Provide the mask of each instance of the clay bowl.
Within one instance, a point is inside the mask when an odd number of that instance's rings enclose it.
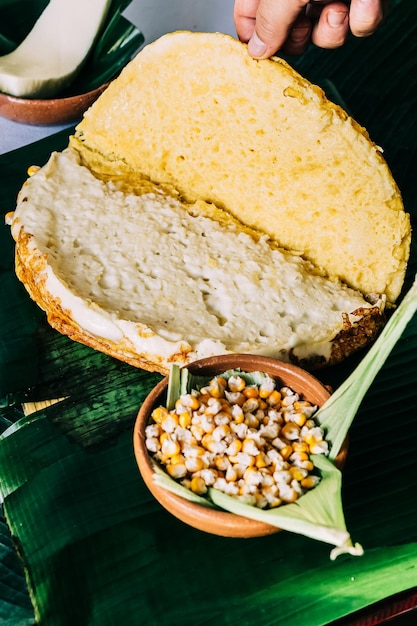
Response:
[[[106,88],[109,84],[107,83],[92,90],[82,94],[59,98],[45,99],[38,99],[22,98],[13,96],[0,92],[0,115],[15,122],[23,123],[31,125],[49,125],[64,124],[74,122],[80,119],[82,115]]]
[[[154,482],[154,473],[149,455],[145,443],[145,429],[149,421],[153,409],[165,403],[168,383],[168,378],[164,378],[147,396],[139,411],[135,424],[133,437],[135,457],[142,477],[149,490],[160,504],[178,519],[195,528],[213,534],[225,537],[237,537],[244,538],[264,536],[278,532],[280,529],[274,526],[216,509],[211,509],[189,501],[168,491]],[[327,400],[330,394],[327,388],[315,377],[298,367],[271,358],[245,354],[241,355],[230,354],[208,358],[196,361],[188,366],[189,371],[194,374],[212,376],[220,374],[229,369],[239,368],[243,371],[262,371],[280,381],[281,386],[285,385],[300,393],[309,401],[320,406]],[[336,459],[335,466],[342,468],[347,452],[347,441]]]

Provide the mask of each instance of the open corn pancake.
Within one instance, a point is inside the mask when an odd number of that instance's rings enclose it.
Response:
[[[200,201],[189,205],[156,186],[146,185],[142,192],[127,189],[125,184],[97,179],[79,160],[77,154],[70,148],[62,153],[53,154],[47,165],[29,179],[20,193],[12,227],[17,244],[16,270],[32,296],[48,314],[51,325],[74,338],[140,367],[167,372],[171,362],[183,364],[215,354],[241,352],[267,355],[313,367],[338,361],[366,343],[383,321],[384,297],[370,303],[358,292],[337,281],[328,279],[309,262],[280,248],[267,236],[242,225],[228,213]]]
[[[20,193],[11,224],[16,246],[16,271],[32,297],[45,311],[52,326],[69,337],[139,367],[167,374],[171,363],[185,364],[214,354],[241,352],[268,355],[312,369],[339,362],[374,339],[384,320],[385,304],[392,305],[401,291],[408,259],[411,234],[409,216],[405,213],[399,192],[379,149],[350,117],[280,59],[256,61],[249,56],[245,45],[226,35],[179,32],[170,34],[143,49],[87,112],[64,152],[53,154],[47,164],[27,180]]]
[[[81,152],[85,163],[91,168],[132,170],[155,182],[170,184],[189,200],[201,199],[224,208],[244,223],[266,233],[283,247],[296,252],[363,293],[384,293],[390,303],[396,300],[402,287],[410,243],[410,220],[404,210],[400,194],[379,148],[369,138],[367,133],[339,107],[328,101],[321,89],[310,84],[281,59],[257,61],[248,56],[247,46],[223,34],[176,32],[167,35],[144,48],[86,114],[76,131],[73,142]]]

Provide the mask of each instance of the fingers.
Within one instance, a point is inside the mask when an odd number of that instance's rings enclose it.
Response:
[[[328,49],[340,47],[346,41],[349,30],[349,8],[344,2],[334,2],[322,7],[319,17],[312,31],[311,39],[314,44],[322,48],[328,48]]]
[[[358,37],[365,37],[373,34],[383,19],[383,9],[381,0],[352,0],[350,10],[350,14],[349,18],[350,24],[350,28],[353,34]]]
[[[312,21],[305,15],[301,15],[292,26],[289,31],[287,38],[282,47],[283,52],[289,55],[301,55],[306,49],[311,39],[312,27]]]
[[[289,33],[309,0],[236,0],[234,15],[237,34],[242,40],[248,42],[249,53],[255,58],[268,58],[281,48],[287,39]],[[303,37],[307,39],[306,30],[298,29],[298,35],[303,32]],[[294,39],[297,40],[297,28]]]
[[[383,18],[383,5],[386,0],[313,0],[235,0],[234,17],[238,37],[248,45],[248,52],[256,59],[268,58],[281,49],[287,54],[296,55],[303,53],[311,40],[316,46],[324,48],[335,48],[341,46],[346,40],[350,29],[354,36],[365,37],[370,35],[377,29]]]

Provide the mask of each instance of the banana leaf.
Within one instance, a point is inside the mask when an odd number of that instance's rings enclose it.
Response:
[[[161,508],[145,487],[135,464],[132,442],[133,423],[141,401],[160,376],[137,370],[59,335],[48,326],[16,282],[16,301],[10,309],[0,306],[1,325],[32,341],[32,352],[25,354],[24,345],[12,352],[17,367],[1,369],[3,433],[0,437],[0,488],[9,535],[1,534],[1,580],[11,580],[10,585],[0,586],[0,619],[7,626],[36,623],[49,626],[134,624],[199,626],[205,624],[281,626],[323,626],[392,595],[415,587],[417,580],[417,479],[415,445],[417,438],[416,408],[417,404],[417,320],[414,316],[364,398],[351,427],[349,455],[343,472],[342,495],[347,527],[364,548],[363,557],[342,556],[330,562],[326,544],[284,531],[262,538],[241,540],[212,536],[186,526]],[[414,172],[417,161],[417,4],[406,0],[395,2],[389,18],[371,40],[351,39],[345,47],[333,52],[312,48],[296,63],[301,72],[316,83],[328,78],[335,86],[358,121],[367,127],[372,138],[381,146],[403,192],[405,204],[415,224],[417,213],[417,182]],[[0,158],[0,205],[4,213],[11,210],[29,164],[44,162],[52,150],[66,146],[66,132]],[[9,278],[8,294],[13,283],[13,248],[7,228],[0,225],[0,271]],[[336,388],[364,356],[360,354],[340,366],[320,372],[320,379]],[[20,403],[63,397],[65,400],[29,415],[21,416]],[[409,287],[416,270],[417,257],[414,245],[405,289]],[[11,560],[13,544],[20,561]],[[6,331],[0,342],[7,343]]]

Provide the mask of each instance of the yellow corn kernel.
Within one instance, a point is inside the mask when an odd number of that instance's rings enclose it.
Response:
[[[226,443],[221,441],[217,441],[214,439],[212,434],[208,433],[202,438],[201,442],[205,449],[210,452],[217,453],[221,453],[226,447]]]
[[[232,408],[228,402],[226,401],[221,401],[221,413],[226,413],[224,414],[231,415],[232,413]]]
[[[200,425],[196,425],[192,424],[190,427],[191,432],[197,441],[201,441],[204,435],[205,435],[205,431]]]
[[[178,422],[179,420],[179,425],[184,428],[188,428],[191,424],[192,415],[188,412],[184,412],[179,415]]]
[[[291,503],[295,502],[298,498],[298,494],[299,495],[295,489],[289,485],[284,484],[280,484],[279,487],[279,496],[283,502],[287,503]]]
[[[310,452],[313,454],[327,454],[329,450],[329,446],[327,441],[323,440],[315,442],[314,443],[310,445]]]
[[[169,413],[167,409],[167,408],[161,406],[156,408],[152,411],[151,418],[157,423],[161,423],[166,417]]]
[[[34,165],[32,165],[28,167],[27,172],[28,176],[31,177],[41,169],[40,166]]]
[[[283,397],[281,401],[281,406],[286,408],[291,407],[292,407],[294,401],[294,397],[291,395],[287,395]]]
[[[291,441],[299,438],[300,436],[300,429],[297,424],[296,424],[292,422],[288,422],[282,427],[281,431],[281,435],[285,437],[287,440]]]
[[[281,403],[281,393],[277,390],[273,390],[268,397],[267,400],[268,405],[272,406],[276,406]]]
[[[192,473],[201,471],[204,467],[204,463],[202,459],[203,458],[196,456],[198,457],[189,457],[185,459],[185,466],[188,472]]]
[[[199,476],[193,476],[190,483],[190,489],[195,493],[199,495],[204,495],[207,491],[207,487],[203,479]]]
[[[309,401],[305,400],[296,400],[293,405],[295,410],[298,411],[302,410],[303,408],[307,407],[309,408],[313,406]]]
[[[232,465],[230,464],[227,468],[225,474],[225,478],[227,482],[236,482],[238,479],[237,467],[236,465]]]
[[[165,442],[164,441],[171,439],[169,433],[165,432],[163,432],[160,437],[160,441],[161,445]]]
[[[216,379],[217,382],[225,388],[227,387],[227,380],[224,378],[220,376],[217,376]]]
[[[290,457],[293,452],[293,447],[289,444],[284,446],[279,450],[279,451],[283,459],[286,460]]]
[[[170,458],[170,463],[171,465],[180,464],[184,464],[185,462],[185,458],[183,454],[179,453],[174,455]]]
[[[308,475],[308,471],[304,469],[294,466],[293,466],[289,468],[289,469],[292,479],[294,479],[300,482],[301,480],[305,479]]]
[[[242,409],[238,406],[236,404],[233,408],[232,413],[233,420],[235,424],[240,424],[244,422],[245,416]]]
[[[223,397],[226,386],[224,379],[216,378],[211,381],[209,386],[208,389],[210,396],[214,398],[219,399]],[[224,382],[219,382],[222,380]]]
[[[222,409],[222,404],[221,404],[219,399],[215,398],[210,398],[208,402],[204,407],[204,414],[208,416],[213,416],[220,412]]]
[[[245,398],[249,399],[250,398],[258,398],[259,395],[259,391],[257,387],[253,386],[248,386],[244,388],[242,392],[245,397]]]
[[[276,386],[276,382],[275,381],[272,377],[268,376],[267,377],[263,379],[259,387],[259,391],[262,396],[264,398],[269,396],[271,392],[275,390]]]
[[[242,443],[242,452],[256,457],[259,453],[259,450],[254,440],[249,438],[245,438]]]
[[[244,422],[249,428],[253,428],[255,429],[259,427],[259,419],[254,415],[250,413],[246,413],[244,418]]]
[[[308,453],[304,452],[293,452],[293,453],[290,457],[290,461],[294,462],[292,463],[297,463],[307,461],[309,460],[309,456]]]
[[[228,387],[230,391],[234,392],[238,392],[242,391],[245,387],[246,385],[245,381],[242,377],[238,376],[231,376],[228,380]]]
[[[198,397],[192,394],[186,394],[185,397],[185,402],[184,402],[185,406],[186,406],[192,410],[198,410],[200,406],[200,401]],[[183,399],[184,401],[184,396],[183,395]]]
[[[266,388],[261,386],[259,389],[259,397],[263,399],[267,399],[271,394],[273,390],[272,389]]]
[[[183,452],[186,457],[199,457],[203,456],[206,452],[205,448],[202,446],[194,445],[190,445],[188,446],[184,446]]]
[[[261,475],[255,466],[249,466],[244,472],[243,477],[244,481],[248,484],[253,485],[257,485],[262,481],[262,477]]]
[[[229,445],[226,450],[226,454],[230,456],[236,456],[242,449],[242,441],[239,439],[234,439]]]
[[[298,413],[294,413],[289,416],[289,420],[295,423],[300,427],[302,427],[305,423],[307,418],[306,417],[302,412],[296,412]]]
[[[160,423],[161,428],[166,432],[171,433],[173,433],[178,426],[179,424],[179,419],[178,415],[174,413],[169,413]]]
[[[201,405],[206,405],[208,401],[212,396],[207,392],[208,393],[204,393],[200,394],[199,399]]]
[[[300,481],[301,486],[305,489],[311,489],[317,486],[317,485],[320,481],[319,477],[315,475],[309,475]]]
[[[293,441],[292,446],[293,452],[303,452],[308,453],[310,452],[310,448],[308,444],[304,441]]]
[[[256,455],[255,460],[255,464],[258,469],[267,467],[269,465],[268,458],[265,453],[262,451]]]
[[[310,472],[314,469],[314,465],[312,461],[311,460],[307,460],[305,461],[296,461],[295,463],[297,466],[298,467],[305,469]]]
[[[226,472],[229,466],[231,465],[229,459],[225,456],[219,456],[214,459],[214,464],[216,468],[220,471],[222,471]]]
[[[222,424],[220,425],[215,427],[212,433],[211,434],[212,436],[215,441],[220,441],[225,438],[230,434],[230,427],[226,424]]]
[[[214,417],[214,422],[216,426],[227,425],[227,427],[230,423],[231,419],[231,415],[227,413],[222,410]]]
[[[170,438],[167,438],[162,442],[161,447],[161,451],[163,455],[171,458],[172,457],[180,453],[181,450],[180,445],[178,442]]]
[[[169,475],[173,478],[176,479],[184,478],[187,474],[187,470],[184,464],[180,463],[175,463],[177,464],[169,464],[166,466],[166,470]]]

